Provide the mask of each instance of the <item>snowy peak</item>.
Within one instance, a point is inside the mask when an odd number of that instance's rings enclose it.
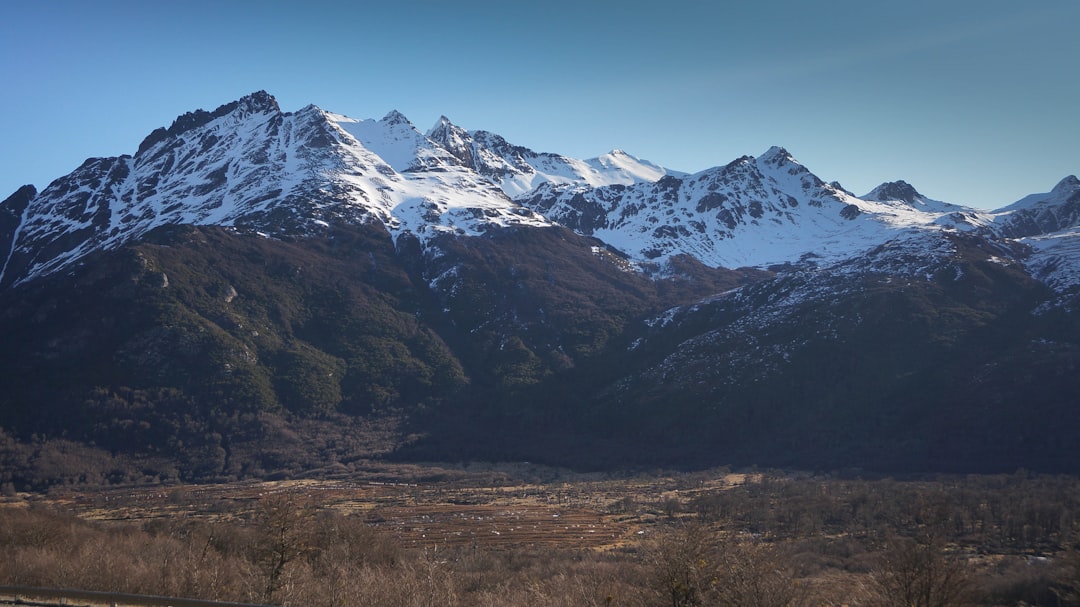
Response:
[[[1080,181],[1072,174],[1063,179],[1049,192],[1030,195],[996,212],[995,223],[1005,236],[1018,238],[1047,235],[1080,226]]]
[[[459,132],[464,133],[464,129],[461,129],[452,123],[445,115],[441,115],[434,125],[428,131],[425,136],[441,145],[445,144],[449,139],[455,136],[451,133]]]
[[[1028,209],[1051,206],[1066,203],[1080,192],[1080,180],[1074,175],[1069,175],[1058,182],[1050,192],[1031,194],[999,210],[998,212],[1013,212]]]
[[[229,104],[224,105],[215,110],[214,114],[221,115],[234,112],[239,112],[243,115],[248,115],[262,113],[277,113],[281,112],[277,99],[265,91],[257,91]]]
[[[620,149],[614,149],[609,152],[589,160],[600,166],[607,167],[620,167],[628,164],[633,165],[643,162],[633,156]]]
[[[785,184],[786,188],[791,189],[802,190],[808,194],[812,193],[833,195],[839,193],[825,183],[794,158],[785,148],[774,146],[755,159],[745,157],[738,159],[736,163],[748,163],[752,160],[757,170],[763,175],[767,175],[773,179]]]
[[[351,135],[364,147],[377,155],[397,172],[434,169],[462,164],[454,156],[418,131],[414,125],[400,112],[393,110],[379,120],[357,120],[334,114],[328,114],[340,127]]]
[[[619,149],[615,149],[608,153],[585,161],[586,163],[599,173],[608,175],[608,179],[627,185],[640,182],[655,182],[667,175],[683,176],[684,174],[670,170],[645,160],[638,158]]]
[[[471,139],[466,130],[452,123],[448,117],[441,115],[437,121],[425,135],[430,139],[441,145],[455,143],[459,143],[467,139]]]
[[[143,141],[135,157],[91,158],[72,173],[55,181],[29,201],[6,257],[0,283],[6,284],[55,271],[94,251],[117,246],[160,225],[175,223],[230,225],[245,213],[252,213],[283,194],[291,174],[273,151],[274,136],[289,118],[280,113],[272,97],[259,92],[209,112],[200,110],[179,116],[168,129],[158,129]],[[315,135],[314,129],[303,129],[310,137]]]
[[[353,223],[382,222],[394,237],[410,231],[424,243],[437,234],[480,234],[494,227],[513,225],[550,226],[549,222],[512,202],[503,192],[415,129],[399,112],[392,112],[381,120],[358,121],[311,106],[294,113],[282,113],[271,95],[258,92],[209,112],[201,110],[183,115],[145,139],[134,156],[92,159],[22,203],[5,201],[0,228],[0,283],[5,286],[61,270],[97,250],[115,248],[160,226],[178,224],[227,226],[268,235],[293,237],[317,233],[335,222]]]
[[[777,146],[772,146],[763,154],[757,158],[758,163],[764,166],[779,167],[790,164],[801,166],[785,148]]]
[[[634,259],[663,266],[668,260],[685,253],[713,267],[765,266],[798,261],[808,256],[821,261],[834,261],[883,242],[897,229],[858,209],[857,199],[821,181],[782,148],[774,147],[758,158],[743,156],[726,165],[685,176],[666,175],[656,181],[595,187],[546,184],[519,201],[556,221],[605,241]]]
[[[414,126],[409,119],[397,110],[392,110],[382,118],[379,122],[389,126],[404,126],[412,130],[416,130]]]
[[[472,136],[464,129],[455,125],[444,115],[440,117],[434,126],[427,132],[426,137],[442,147],[459,160],[463,166],[469,167],[479,172],[477,163],[473,153],[474,143]]]
[[[901,201],[911,204],[917,204],[921,199],[925,199],[914,187],[904,181],[900,181],[888,182],[881,184],[865,195],[860,198],[867,200],[883,202],[894,201]]]
[[[440,146],[459,160],[464,166],[468,167],[498,186],[511,197],[530,189],[535,180],[540,179],[534,166],[536,160],[540,155],[526,148],[510,144],[499,135],[485,131],[468,131],[454,124],[443,115],[427,134],[428,138]]]
[[[1056,197],[1066,197],[1070,195],[1080,188],[1080,180],[1074,175],[1070,175],[1063,179],[1052,189],[1051,194]]]
[[[450,121],[448,117],[441,114],[439,118],[427,134],[430,139],[435,137],[434,133],[438,132],[440,129],[451,128],[459,128]]]
[[[899,204],[929,213],[952,213],[962,210],[962,207],[948,203],[928,198],[917,191],[913,186],[901,180],[881,184],[865,195],[860,197],[861,200],[891,204]]]
[[[176,118],[168,128],[159,128],[152,132],[138,147],[138,152],[142,152],[154,145],[168,138],[178,136],[186,132],[204,125],[216,119],[235,113],[238,119],[242,119],[254,114],[280,114],[280,108],[275,98],[265,91],[258,91],[235,101],[220,106],[212,112],[208,112],[201,109],[186,113]]]

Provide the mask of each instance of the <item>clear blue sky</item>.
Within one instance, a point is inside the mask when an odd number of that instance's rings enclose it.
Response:
[[[145,134],[189,110],[212,108],[262,88],[276,96],[283,110],[294,111],[310,103],[357,118],[378,118],[397,108],[425,131],[443,114],[463,128],[490,130],[529,148],[586,159],[616,148],[669,167],[691,173],[781,144],[819,177],[863,194],[882,181],[905,179],[930,198],[985,208],[1001,207],[1030,193],[1050,190],[1060,178],[1080,172],[1080,46],[1075,42],[1080,6],[1076,0],[1017,1],[907,1],[635,2],[544,1],[530,4],[503,1],[299,2],[229,0],[167,1],[9,1],[0,13],[0,200],[26,182],[42,188],[90,157],[134,153]]]

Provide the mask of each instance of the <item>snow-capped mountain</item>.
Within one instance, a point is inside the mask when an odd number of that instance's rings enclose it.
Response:
[[[784,148],[774,147],[758,158],[745,156],[726,165],[683,177],[669,175],[655,182],[601,187],[545,184],[517,200],[552,220],[601,239],[635,259],[661,262],[686,253],[713,267],[766,266],[811,260],[819,264],[835,263],[896,238],[909,236],[913,232],[931,232],[972,227],[971,219],[960,212],[962,207],[929,201],[911,189],[898,192],[887,183],[860,199],[833,184],[825,183],[797,161]]]
[[[1026,262],[1031,273],[1059,291],[1067,291],[1080,287],[1080,181],[1076,176],[1070,175],[1058,183],[1050,192],[1030,195],[994,213],[994,226],[999,234],[1012,238],[1031,247],[1032,253]]]
[[[485,131],[466,131],[443,118],[425,134],[395,110],[381,119],[356,119],[311,106],[285,113],[262,91],[210,111],[191,112],[149,135],[131,156],[92,159],[40,191],[27,185],[0,202],[0,373],[0,432],[36,454],[47,435],[81,443],[104,461],[126,452],[136,464],[122,482],[141,482],[151,457],[161,474],[208,479],[304,468],[265,451],[267,435],[295,445],[318,444],[305,421],[416,413],[408,440],[434,436],[424,457],[498,457],[585,465],[754,464],[918,470],[1079,470],[1075,401],[1080,338],[1080,180],[1073,178],[994,212],[934,201],[903,181],[887,182],[861,197],[818,177],[781,147],[688,175],[615,151],[587,161],[532,151]],[[338,464],[363,458],[343,453]]]
[[[5,214],[14,214],[16,204],[23,207],[6,243],[0,286],[56,271],[96,250],[115,247],[161,225],[180,224],[231,226],[275,235],[314,233],[333,222],[380,221],[394,234],[409,232],[421,237],[442,233],[480,233],[494,225],[551,225],[543,218],[511,201],[498,187],[457,162],[454,157],[416,131],[400,114],[392,113],[380,121],[353,121],[310,105],[294,113],[283,113],[271,95],[259,92],[210,112],[200,111],[182,116],[169,128],[153,132],[132,156],[92,159],[24,202],[4,202]]]
[[[960,206],[940,201],[932,200],[919,193],[914,187],[902,180],[884,183],[859,198],[866,201],[885,202],[903,202],[917,209],[933,213],[947,213],[963,210]]]
[[[995,223],[1000,225],[999,232],[1009,237],[1021,237],[1048,234],[1075,227],[1080,223],[1080,180],[1073,174],[1060,181],[1050,192],[1029,195],[1014,203],[996,211],[994,215]]]
[[[9,285],[62,269],[93,251],[117,247],[159,226],[173,224],[220,225],[276,236],[314,234],[335,223],[380,222],[395,238],[408,234],[424,243],[438,235],[479,235],[500,227],[562,225],[600,240],[639,267],[663,274],[671,259],[687,255],[710,267],[769,267],[790,264],[831,265],[891,243],[927,239],[926,250],[936,250],[947,233],[971,230],[1011,239],[1056,236],[1031,243],[1037,251],[1054,248],[1053,259],[1062,259],[1080,214],[1076,178],[1065,179],[1049,193],[1029,197],[995,212],[976,211],[925,197],[904,181],[887,182],[861,197],[819,178],[781,147],[687,176],[617,150],[588,161],[532,151],[485,131],[467,131],[443,117],[425,135],[396,110],[379,119],[358,120],[310,106],[291,113],[281,111],[273,97],[262,91],[208,112],[191,112],[147,137],[133,156],[92,159],[40,192],[22,189],[0,205],[0,285]],[[1045,255],[1036,264],[1047,277],[1058,269]]]

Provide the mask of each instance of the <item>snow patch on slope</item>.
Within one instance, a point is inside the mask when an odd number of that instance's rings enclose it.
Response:
[[[451,154],[420,133],[406,117],[395,110],[390,112],[380,120],[356,120],[338,114],[326,113],[327,118],[337,123],[340,127],[351,135],[364,147],[378,156],[398,172],[458,165],[459,161]]]
[[[1074,227],[1051,234],[1022,239],[1022,242],[1032,247],[1032,254],[1025,264],[1032,274],[1056,291],[1062,292],[1080,289],[1080,227]]]

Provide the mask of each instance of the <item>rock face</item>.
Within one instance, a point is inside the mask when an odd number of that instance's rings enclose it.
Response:
[[[0,268],[0,289],[6,286],[3,277],[6,267],[10,262],[10,256],[22,222],[23,215],[30,202],[37,194],[36,187],[27,184],[19,189],[0,204],[0,251],[3,251],[5,256],[3,264]]]
[[[587,161],[532,151],[484,131],[466,131],[443,118],[425,135],[396,110],[377,120],[356,120],[312,106],[284,113],[270,94],[259,92],[216,109],[189,113],[147,137],[132,156],[92,159],[41,191],[25,186],[0,203],[0,378],[0,408],[0,466],[0,483],[36,480],[31,437],[65,436],[128,470],[170,470],[187,479],[258,476],[276,469],[309,470],[322,466],[307,448],[328,430],[392,418],[410,423],[384,452],[436,459],[524,459],[576,466],[749,464],[901,471],[1080,470],[1075,444],[1080,432],[1072,406],[1080,343],[1080,181],[1069,176],[1051,190],[989,213],[931,200],[903,181],[885,183],[861,198],[816,176],[781,147],[687,176],[617,150]],[[260,451],[271,434],[294,450],[268,457]],[[343,434],[340,462],[368,458]]]

